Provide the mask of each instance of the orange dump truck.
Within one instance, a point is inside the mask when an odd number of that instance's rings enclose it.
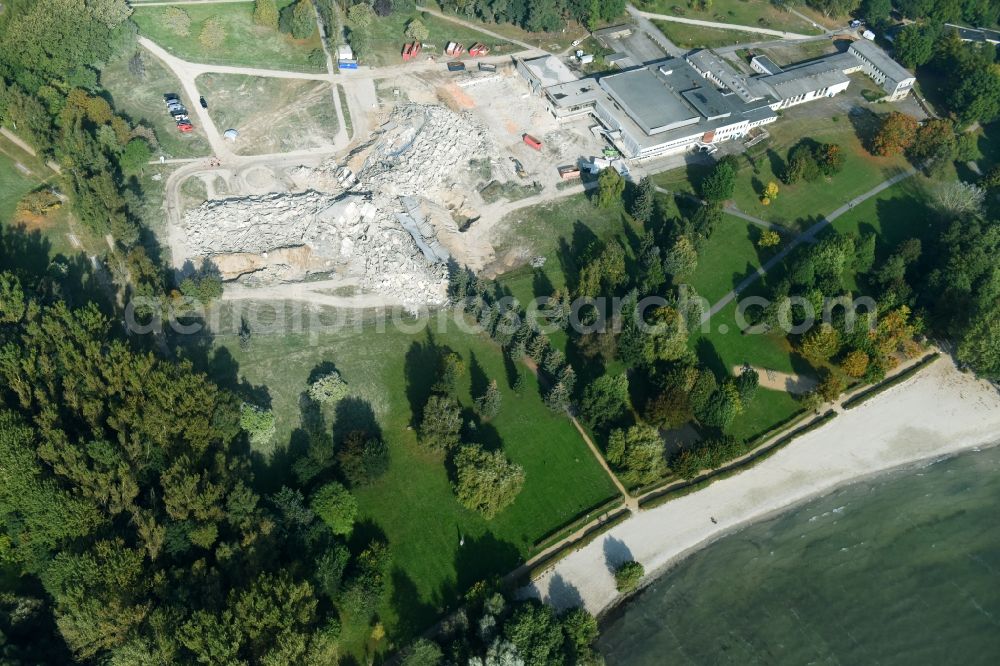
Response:
[[[524,143],[533,148],[540,151],[542,147],[542,143],[537,139],[529,134],[524,134],[522,138],[523,138]]]

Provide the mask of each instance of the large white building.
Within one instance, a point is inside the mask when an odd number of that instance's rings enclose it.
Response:
[[[907,96],[914,82],[913,76],[872,43],[863,41],[852,44],[849,51],[782,68],[766,58],[755,58],[750,64],[756,75],[744,74],[711,50],[696,50],[681,58],[671,58],[598,78],[577,79],[555,55],[517,62],[517,67],[535,92],[545,96],[550,112],[559,120],[590,114],[599,119],[605,133],[627,158],[638,160],[700,148],[746,136],[753,128],[777,121],[780,109],[839,94],[849,88],[849,74],[862,70],[882,86],[891,101]]]

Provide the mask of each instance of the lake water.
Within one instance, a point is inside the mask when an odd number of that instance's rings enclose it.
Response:
[[[1000,664],[1000,446],[913,468],[895,471],[847,487],[728,536],[689,557],[604,621],[599,647],[610,666],[698,664]]]

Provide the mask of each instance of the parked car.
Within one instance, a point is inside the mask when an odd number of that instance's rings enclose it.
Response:
[[[175,93],[165,93],[163,96],[165,102],[168,103],[172,101],[180,101],[179,95]]]
[[[200,96],[199,101],[200,104],[203,109],[208,109],[208,103],[205,97],[204,96]]]
[[[170,113],[173,117],[184,116],[186,117],[188,115],[188,111],[183,107],[178,108],[170,109]]]

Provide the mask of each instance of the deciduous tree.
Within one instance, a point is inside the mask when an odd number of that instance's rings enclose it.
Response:
[[[919,125],[915,118],[906,114],[898,112],[890,112],[881,119],[880,126],[872,140],[872,153],[881,156],[890,156],[902,154],[913,145]]]
[[[322,486],[313,493],[310,502],[310,508],[330,529],[334,534],[347,535],[351,533],[358,511],[357,501],[347,488],[336,482],[331,482]]]
[[[279,12],[276,5],[275,0],[255,0],[253,18],[255,24],[273,29],[277,29],[279,25]]]
[[[520,492],[525,478],[523,468],[507,460],[502,451],[488,452],[478,445],[468,445],[460,448],[454,460],[456,475],[455,491],[459,501],[465,507],[479,512],[488,520],[493,518],[501,511],[512,503]]]

